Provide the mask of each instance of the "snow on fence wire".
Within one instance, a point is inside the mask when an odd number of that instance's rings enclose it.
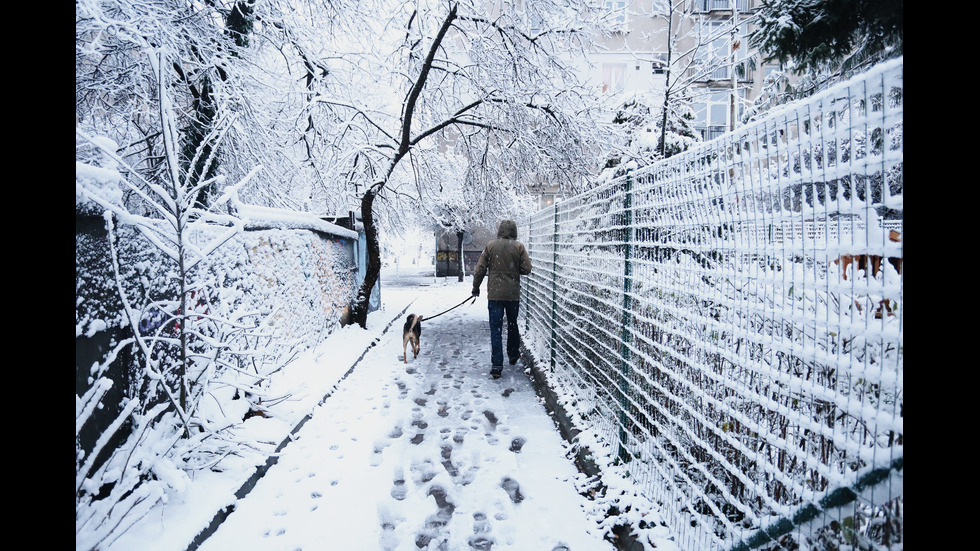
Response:
[[[686,549],[884,548],[901,543],[903,518],[902,477],[903,445],[903,60],[898,60],[690,151],[625,175],[535,214],[521,231],[535,267],[524,286],[524,341],[556,389],[646,498],[659,505],[680,547]]]

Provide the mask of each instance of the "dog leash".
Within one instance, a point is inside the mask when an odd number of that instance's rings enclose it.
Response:
[[[431,316],[423,316],[423,320],[427,321],[433,319],[450,311],[470,301],[475,301],[477,297],[475,296],[470,296],[462,302],[453,307],[438,314]]]

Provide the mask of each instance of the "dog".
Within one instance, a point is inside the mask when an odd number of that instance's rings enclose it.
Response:
[[[830,262],[839,265],[840,274],[844,282],[848,280],[849,266],[852,282],[860,270],[865,272],[865,278],[876,279],[886,262],[891,265],[897,274],[902,274],[903,257],[884,257],[879,255],[863,254],[846,254]],[[885,298],[878,303],[874,316],[877,319],[881,319],[885,310],[888,316],[894,316],[895,301]],[[889,240],[893,242],[901,242],[901,235],[892,229],[889,233]],[[858,311],[863,312],[861,302],[856,299],[855,304]]]
[[[407,318],[403,330],[403,345],[404,361],[407,365],[407,346],[411,342],[413,353],[413,358],[417,358],[420,350],[421,324],[423,316],[414,314],[410,314]]]

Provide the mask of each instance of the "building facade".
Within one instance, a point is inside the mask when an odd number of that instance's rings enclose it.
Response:
[[[596,53],[591,55],[590,80],[600,84],[603,94],[623,96],[637,92],[652,92],[662,99],[669,83],[673,95],[682,90],[692,102],[696,116],[696,128],[706,141],[737,127],[745,108],[760,93],[765,76],[775,67],[750,63],[754,53],[749,47],[747,37],[751,30],[751,18],[759,0],[607,0],[602,4],[621,30],[599,40]]]

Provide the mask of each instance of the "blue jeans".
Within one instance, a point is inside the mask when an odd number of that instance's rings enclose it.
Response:
[[[517,320],[520,305],[520,301],[508,301],[488,300],[489,319],[491,339],[491,366],[503,366],[502,337],[502,324],[505,313],[507,320],[507,355],[509,360],[517,360],[520,356],[520,337]]]

